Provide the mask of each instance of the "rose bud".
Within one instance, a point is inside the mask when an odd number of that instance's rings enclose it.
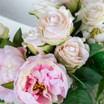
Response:
[[[1,24],[0,25],[0,38],[4,38],[5,39],[9,38],[8,33],[9,33],[9,29]]]
[[[79,10],[81,6],[82,0],[61,0],[63,6],[64,4],[66,7],[67,8],[72,12],[70,13],[73,13]]]

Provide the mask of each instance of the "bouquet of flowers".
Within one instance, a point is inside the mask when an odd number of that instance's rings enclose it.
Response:
[[[34,15],[38,18],[36,27],[35,27],[26,33],[22,33],[21,29],[18,30],[14,36],[13,41],[10,41],[9,34],[9,29],[0,23],[0,100],[0,104],[104,104],[103,96],[104,84],[104,0],[36,0],[34,6],[34,10],[29,12],[29,14]],[[93,92],[94,88],[96,90]]]

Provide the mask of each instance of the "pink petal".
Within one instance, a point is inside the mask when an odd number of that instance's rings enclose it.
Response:
[[[0,86],[0,99],[4,100],[6,104],[7,103],[18,102],[16,97],[14,93],[14,90],[9,90],[11,89],[4,88]]]

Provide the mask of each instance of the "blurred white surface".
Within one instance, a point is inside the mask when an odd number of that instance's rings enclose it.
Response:
[[[32,8],[33,3],[35,3],[35,0],[0,0],[0,15],[2,15],[3,16],[11,19],[24,24],[32,26],[35,26],[37,18],[34,16],[29,15],[28,12],[29,11],[33,10],[33,6]]]
[[[9,34],[12,41],[14,35],[19,28],[21,28],[23,33],[27,32],[33,27],[26,25],[25,25],[21,23],[11,20],[2,16],[0,16],[0,23],[4,24],[3,25],[8,27],[9,29]]]

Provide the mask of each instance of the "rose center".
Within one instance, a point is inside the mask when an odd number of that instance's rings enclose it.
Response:
[[[70,51],[73,51],[71,52],[75,51],[75,48],[74,47],[70,47]]]
[[[57,23],[59,22],[59,18],[56,16],[52,16],[50,20],[51,22],[52,23],[58,24]]]
[[[39,84],[38,81],[37,81],[33,88],[33,92],[34,91],[38,89],[39,89],[39,93],[38,91],[39,94],[43,94],[43,91],[46,89],[44,85]]]

